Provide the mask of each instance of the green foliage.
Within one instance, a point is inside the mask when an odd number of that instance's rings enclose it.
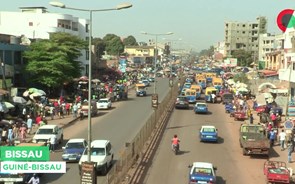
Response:
[[[240,66],[244,66],[249,67],[253,61],[252,57],[252,53],[250,51],[240,50],[234,50],[232,53],[232,57],[235,58],[237,58],[238,62],[237,65]]]
[[[106,50],[109,55],[115,55],[117,56],[121,54],[124,50],[124,46],[120,38],[120,37],[117,36],[113,34],[107,34],[103,39],[104,43],[105,41],[106,46]]]
[[[238,82],[243,83],[244,83],[248,85],[249,84],[249,80],[246,74],[242,72],[241,72],[237,74],[235,76],[234,74],[233,80],[236,82],[240,81]]]
[[[100,38],[94,38],[92,42],[93,45],[95,45],[96,51],[95,50],[95,55],[100,58],[101,58],[102,54],[103,55],[106,48],[106,45],[104,41]]]
[[[124,47],[125,46],[138,46],[138,44],[136,40],[133,36],[129,36],[123,40]]]
[[[64,82],[70,81],[74,78],[79,77],[81,72],[81,63],[77,62],[75,59],[81,55],[81,49],[86,49],[87,43],[76,36],[71,35],[66,33],[54,33],[49,40],[43,40],[36,42],[32,43],[29,50],[24,52],[24,56],[28,61],[24,71],[30,76],[28,81],[35,84],[39,84],[50,88],[56,88],[62,86]]]
[[[205,56],[209,57],[213,56],[214,52],[214,48],[215,47],[211,46],[207,49],[204,49],[200,51],[199,56],[202,57],[200,56]]]

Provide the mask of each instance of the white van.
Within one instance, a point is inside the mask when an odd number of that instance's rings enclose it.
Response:
[[[113,151],[112,146],[109,140],[93,140],[91,143],[91,148],[90,152],[91,156],[91,161],[96,163],[96,170],[97,172],[101,172],[104,175],[106,175],[109,169],[113,162],[114,155]],[[79,162],[79,168],[81,172],[81,168],[82,162],[87,162],[88,160],[88,148],[86,148]]]

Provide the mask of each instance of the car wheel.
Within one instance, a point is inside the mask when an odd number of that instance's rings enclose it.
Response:
[[[103,168],[102,171],[102,175],[106,175],[108,170],[108,164],[106,163]]]
[[[60,139],[59,144],[62,144],[63,140],[63,134],[62,134]]]

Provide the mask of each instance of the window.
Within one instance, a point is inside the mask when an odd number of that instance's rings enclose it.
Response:
[[[33,22],[29,22],[29,26],[33,26]]]
[[[87,29],[85,30],[88,34],[89,30],[89,24],[86,24],[85,28]]]
[[[86,50],[86,60],[89,60],[89,50]]]
[[[242,27],[245,27],[245,24],[243,24]]]
[[[293,61],[292,66],[293,70],[295,70],[295,63]]]
[[[241,32],[244,34],[245,34],[245,31]]]

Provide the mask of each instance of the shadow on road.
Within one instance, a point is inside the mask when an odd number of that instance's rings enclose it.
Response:
[[[216,176],[217,183],[220,184],[226,184],[226,180],[225,180],[220,176]]]
[[[190,125],[177,126],[171,127],[167,127],[166,130],[170,129],[174,129],[187,127],[194,126],[198,126],[195,124],[188,124]]]
[[[280,155],[276,152],[277,151],[272,148],[270,148],[270,152],[269,157],[273,157],[272,158],[276,157],[280,157]],[[287,159],[287,158],[286,157],[286,159]]]
[[[179,150],[179,153],[178,151],[177,155],[181,155],[186,154],[191,152],[189,151]]]

